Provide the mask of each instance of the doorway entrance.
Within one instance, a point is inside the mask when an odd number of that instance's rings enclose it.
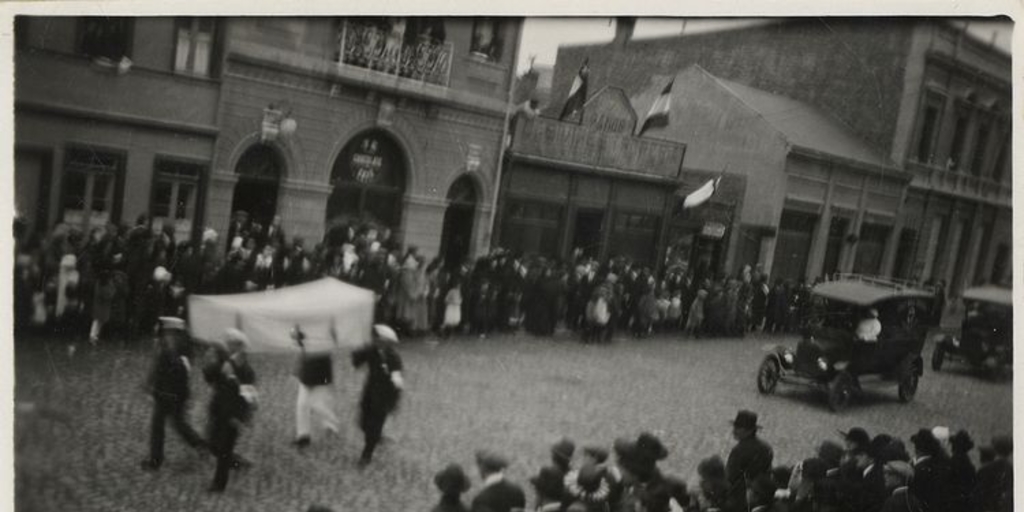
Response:
[[[276,208],[279,192],[279,183],[284,167],[280,155],[270,145],[258,144],[247,150],[239,160],[235,171],[240,176],[234,188],[231,213],[242,211],[246,212],[251,222],[265,227],[269,225],[276,213]]]
[[[386,132],[379,130],[371,130],[361,133],[348,142],[335,161],[331,176],[332,191],[327,202],[325,221],[328,233],[345,232],[350,226],[356,230],[365,228],[399,230],[406,171],[404,152],[396,141]],[[338,236],[328,235],[332,240]]]
[[[576,213],[574,225],[574,229],[572,245],[574,252],[578,250],[581,257],[600,259],[601,254],[604,211],[595,209],[579,209]]]
[[[470,254],[472,235],[477,199],[476,188],[469,176],[463,176],[454,181],[448,192],[447,197],[449,204],[446,210],[443,224],[440,255],[444,258],[446,268],[450,270],[456,269],[463,264]]]

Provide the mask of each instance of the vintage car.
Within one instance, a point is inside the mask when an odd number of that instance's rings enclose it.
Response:
[[[923,369],[921,353],[933,317],[934,291],[886,279],[854,275],[837,275],[836,279],[816,285],[811,292],[811,311],[805,321],[802,340],[795,349],[782,346],[769,347],[770,353],[760,365],[757,376],[757,388],[763,394],[773,393],[779,383],[809,385],[826,390],[829,407],[835,412],[845,409],[867,380],[897,384],[899,400],[906,403],[914,398]]]
[[[947,359],[962,359],[975,368],[992,372],[1012,366],[1013,356],[1012,350],[1013,340],[1012,331],[1013,313],[1012,294],[1010,289],[993,286],[968,288],[963,294],[964,316],[959,333],[945,333],[939,335],[932,353],[932,369],[939,372]]]

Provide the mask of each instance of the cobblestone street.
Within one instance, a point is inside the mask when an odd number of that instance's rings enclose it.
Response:
[[[224,496],[206,494],[215,463],[194,453],[168,428],[166,465],[156,474],[138,468],[147,450],[150,401],[140,388],[150,364],[148,351],[102,347],[68,360],[62,345],[41,339],[20,341],[16,353],[16,486],[18,510],[132,511],[155,510],[302,512],[311,503],[322,503],[338,510],[389,511],[427,509],[437,498],[431,479],[435,471],[453,460],[472,470],[474,450],[486,446],[510,456],[510,477],[521,484],[547,460],[547,446],[565,434],[581,444],[599,442],[609,446],[616,436],[633,436],[645,429],[658,433],[672,452],[663,466],[694,484],[697,461],[712,454],[726,455],[732,444],[728,422],[739,408],[749,408],[761,414],[762,436],[775,447],[776,463],[792,463],[809,455],[818,442],[835,436],[836,429],[860,425],[873,434],[884,431],[906,439],[919,427],[941,424],[968,430],[979,444],[987,443],[993,434],[1011,432],[1012,384],[979,379],[954,365],[938,374],[927,369],[914,403],[900,405],[893,388],[870,391],[841,416],[830,413],[821,394],[789,387],[768,398],[756,393],[755,374],[766,344],[795,341],[778,338],[682,341],[660,338],[637,341],[624,338],[609,346],[582,346],[564,336],[548,341],[523,335],[488,339],[462,338],[439,344],[417,341],[402,345],[408,391],[398,413],[385,428],[388,439],[371,466],[361,473],[355,466],[362,440],[354,421],[363,374],[353,372],[344,357],[336,358],[337,408],[345,422],[339,436],[315,435],[314,444],[303,453],[292,447],[296,382],[290,378],[295,360],[286,356],[253,356],[263,401],[252,428],[244,432],[238,451],[255,462],[253,467],[234,474]],[[208,392],[197,372],[193,372],[192,425],[204,432]]]

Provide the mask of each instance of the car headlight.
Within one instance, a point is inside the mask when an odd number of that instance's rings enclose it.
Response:
[[[783,359],[786,364],[788,365],[792,364],[794,360],[794,355],[790,352],[785,352],[783,355]]]
[[[827,362],[824,358],[820,357],[817,360],[817,365],[819,369],[823,371],[827,371],[828,367],[828,363]]]

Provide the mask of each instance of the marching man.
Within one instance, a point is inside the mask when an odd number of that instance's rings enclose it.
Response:
[[[365,347],[352,353],[352,365],[357,368],[366,365],[368,372],[360,404],[360,428],[364,431],[365,443],[359,463],[360,467],[364,467],[372,460],[373,452],[380,441],[387,416],[394,411],[398,403],[404,384],[401,373],[403,369],[402,361],[395,347],[399,341],[394,329],[382,324],[378,324],[373,327],[373,341]]]
[[[325,428],[332,433],[338,433],[339,421],[333,410],[333,402],[331,385],[333,380],[333,360],[330,352],[307,352],[305,343],[306,335],[297,324],[292,331],[292,337],[302,350],[300,357],[297,375],[300,384],[296,404],[296,438],[293,444],[300,449],[309,445],[311,441],[311,417],[314,410],[318,415]],[[332,337],[337,345],[336,337],[332,330]]]

